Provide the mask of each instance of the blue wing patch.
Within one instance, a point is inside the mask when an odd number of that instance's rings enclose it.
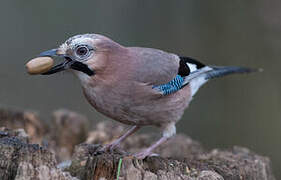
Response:
[[[151,88],[156,89],[159,91],[164,95],[172,94],[173,93],[181,89],[184,85],[184,77],[183,77],[179,75],[177,75],[174,79],[166,84],[154,86]]]

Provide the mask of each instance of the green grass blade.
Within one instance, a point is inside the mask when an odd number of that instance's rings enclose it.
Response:
[[[121,157],[118,164],[117,177],[116,176],[117,180],[119,180],[120,172],[122,164],[122,159]]]

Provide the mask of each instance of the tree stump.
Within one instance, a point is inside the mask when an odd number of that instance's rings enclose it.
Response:
[[[62,156],[60,151],[54,151],[53,147],[47,146],[42,147],[37,144],[29,144],[29,138],[36,139],[36,137],[29,137],[23,129],[17,129],[11,130],[4,127],[0,128],[0,180],[30,180],[43,180],[47,179],[62,180],[115,180],[117,175],[118,168],[121,158],[122,161],[119,180],[208,180],[275,180],[270,165],[270,160],[266,157],[255,154],[246,148],[238,147],[234,147],[228,150],[222,150],[216,149],[209,151],[204,149],[199,143],[184,135],[177,135],[166,143],[157,148],[155,152],[161,156],[149,157],[143,160],[138,160],[132,157],[129,152],[137,152],[148,146],[151,142],[155,140],[155,136],[150,134],[137,134],[128,138],[120,147],[126,151],[118,149],[111,153],[98,153],[101,147],[98,143],[108,143],[125,131],[124,127],[108,122],[103,122],[96,125],[93,131],[89,131],[81,132],[68,125],[60,130],[63,135],[69,139],[73,138],[76,143],[80,143],[80,134],[88,134],[88,138],[84,143],[75,146],[73,155],[65,162],[57,163],[57,159],[66,159],[60,157],[56,159],[55,155]],[[58,131],[54,132],[52,130],[42,136],[42,132],[37,131],[32,131],[29,135],[36,136],[36,132],[40,134],[40,139],[49,138],[49,140],[62,143],[55,143],[57,149],[61,147],[68,148],[70,153],[74,147],[73,141],[69,141],[70,145],[67,144],[68,140],[63,142],[63,139],[57,140],[51,139],[54,137],[61,138]],[[62,121],[58,120],[57,126],[64,126],[69,116],[71,122],[78,121],[82,128],[87,121],[84,117],[71,113],[68,111],[64,111],[56,117],[65,119]],[[12,118],[14,122],[24,116],[16,116],[12,113],[1,114],[0,119],[0,124],[5,126],[5,121],[11,128],[13,124],[6,119]],[[39,127],[37,121],[35,127]],[[6,120],[1,119],[5,116]]]
[[[219,150],[215,149],[210,152],[206,153],[191,154],[185,158],[176,159],[172,158],[154,157],[148,157],[143,160],[138,160],[131,157],[126,153],[124,154],[120,152],[96,154],[100,146],[98,145],[82,144],[76,147],[71,166],[65,170],[71,173],[71,175],[84,180],[97,180],[104,179],[111,180],[116,179],[118,164],[122,157],[122,166],[119,180],[145,180],[143,179],[156,180],[160,179],[167,180],[224,180],[275,180],[270,167],[270,162],[268,158],[257,155],[245,148],[239,147],[235,147],[231,150],[227,151]]]
[[[41,147],[37,144],[27,144],[27,136],[23,130],[17,131],[12,131],[1,127],[0,144],[0,180],[28,180],[32,179],[49,180],[53,179],[68,180],[77,180],[77,178],[73,177],[68,173],[62,171],[56,167],[57,164],[53,153]]]

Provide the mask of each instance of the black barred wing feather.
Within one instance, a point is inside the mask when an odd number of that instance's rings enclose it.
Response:
[[[262,71],[260,70],[242,67],[230,66],[207,66],[198,61],[191,58],[185,57],[180,57],[180,64],[178,72],[178,75],[171,81],[166,84],[159,85],[157,86],[153,86],[153,88],[159,90],[163,95],[167,95],[175,92],[181,89],[185,86],[189,84],[190,84],[192,96],[196,93],[198,89],[210,79],[225,76],[231,74],[244,73],[248,73],[258,71]]]

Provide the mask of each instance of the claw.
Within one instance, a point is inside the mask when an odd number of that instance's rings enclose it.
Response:
[[[107,144],[98,150],[93,154],[98,155],[105,153],[111,153],[111,154],[115,152],[123,154],[125,154],[127,153],[120,148],[120,144],[117,144],[113,143],[111,144]]]
[[[118,147],[120,147],[120,144],[112,143],[110,144],[106,144],[101,150],[101,151],[106,152],[110,152],[111,153]]]
[[[140,152],[133,155],[136,159],[138,159],[142,160],[146,158],[147,157],[151,157],[156,155],[157,154],[146,151],[142,151],[144,152]]]

